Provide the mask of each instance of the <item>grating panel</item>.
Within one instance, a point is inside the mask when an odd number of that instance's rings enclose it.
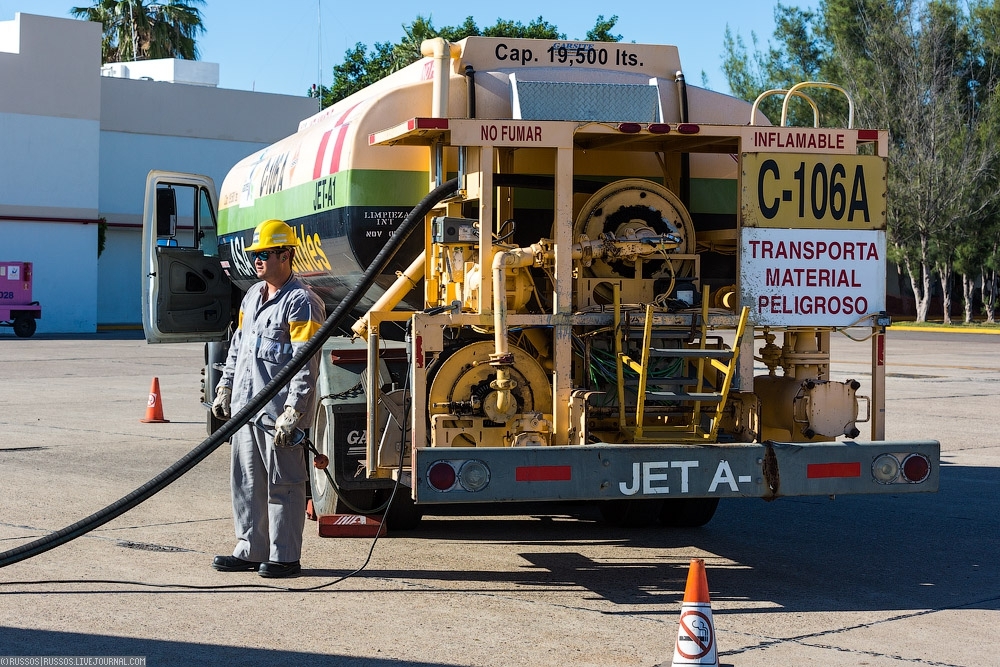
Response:
[[[610,122],[655,122],[659,121],[658,106],[659,99],[657,87],[652,85],[531,81],[518,80],[512,76],[514,118],[526,120],[556,120]]]

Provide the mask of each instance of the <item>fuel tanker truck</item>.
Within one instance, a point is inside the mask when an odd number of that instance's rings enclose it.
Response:
[[[293,266],[333,310],[350,301],[350,314],[323,343],[318,413],[312,430],[313,459],[329,458],[329,468],[311,468],[312,505],[318,514],[383,512],[395,486],[388,526],[403,528],[447,505],[477,504],[485,512],[519,501],[565,501],[596,506],[610,523],[697,526],[710,521],[721,498],[932,492],[938,489],[940,448],[936,441],[885,441],[887,130],[854,127],[851,97],[839,86],[814,81],[763,93],[754,104],[686,84],[675,46],[471,37],[455,43],[427,40],[423,58],[301,122],[296,133],[241,160],[226,176],[219,191],[205,176],[155,171],[147,176],[143,258],[143,315],[147,341],[206,341],[205,404],[210,403],[241,296],[257,279],[245,252],[256,224],[276,217],[294,227],[299,241]],[[831,337],[843,335],[861,347],[871,367],[838,371],[831,357]],[[847,127],[822,127],[815,88],[846,97]],[[812,107],[813,126],[792,126],[787,119],[790,100]],[[782,118],[770,123],[757,108],[770,95],[782,101]],[[394,253],[377,266],[372,263],[391,245]],[[220,427],[208,412],[209,432]]]

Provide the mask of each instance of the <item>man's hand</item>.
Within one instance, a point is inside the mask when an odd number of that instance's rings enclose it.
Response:
[[[296,425],[303,415],[292,407],[286,406],[285,410],[277,419],[275,423],[275,445],[278,447],[284,447],[291,446],[291,434],[295,429]]]
[[[219,419],[228,419],[231,415],[230,403],[231,401],[231,387],[219,386],[217,389],[217,393],[211,409],[214,416]]]

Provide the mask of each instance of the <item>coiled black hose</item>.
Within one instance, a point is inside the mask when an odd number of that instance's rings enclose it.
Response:
[[[77,538],[123,514],[148,499],[179,478],[203,460],[253,418],[268,401],[275,396],[323,345],[362,298],[371,284],[380,275],[413,230],[438,202],[455,192],[459,179],[454,178],[435,188],[414,207],[365,271],[359,283],[334,310],[317,332],[276,376],[245,406],[235,414],[219,429],[178,461],[145,484],[110,505],[71,525],[31,542],[0,553],[0,568],[28,559]]]

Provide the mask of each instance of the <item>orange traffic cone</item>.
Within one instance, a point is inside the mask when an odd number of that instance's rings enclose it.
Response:
[[[677,639],[672,663],[672,667],[682,665],[693,665],[719,667],[716,643],[716,636],[712,614],[705,568],[703,559],[692,559],[690,566],[681,613]]]
[[[169,420],[164,419],[161,400],[158,378],[154,377],[151,385],[146,412],[145,418],[139,420],[144,423],[168,423]]]

